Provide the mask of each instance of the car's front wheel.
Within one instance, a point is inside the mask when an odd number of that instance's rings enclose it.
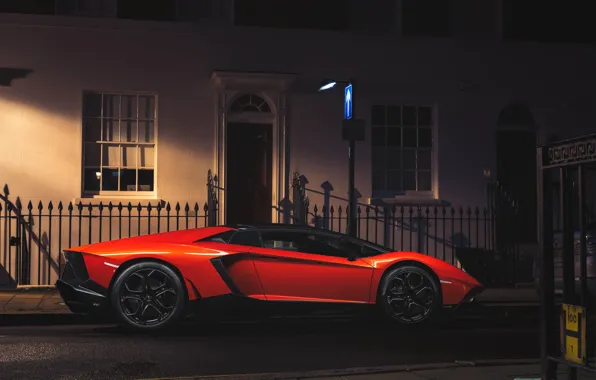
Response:
[[[169,326],[179,319],[185,308],[187,299],[183,283],[179,276],[170,268],[163,264],[155,262],[140,262],[127,268],[118,276],[113,285],[110,298],[112,307],[116,314],[125,326],[143,330],[158,330]]]
[[[399,267],[391,270],[384,276],[380,288],[379,301],[387,316],[396,321],[403,324],[421,324],[431,320],[442,308],[442,299],[439,285],[433,276],[425,269],[415,266],[407,266]]]

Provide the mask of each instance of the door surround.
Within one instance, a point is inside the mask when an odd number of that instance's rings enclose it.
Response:
[[[264,73],[224,71],[214,71],[210,76],[215,85],[215,145],[213,163],[214,170],[218,177],[220,186],[226,190],[226,135],[228,122],[272,124],[272,170],[271,177],[273,186],[271,195],[272,205],[278,205],[285,197],[289,197],[289,151],[287,109],[287,92],[297,77],[297,74]],[[268,104],[270,112],[232,112],[230,108],[238,98],[245,95],[255,95],[264,99]],[[225,223],[226,191],[219,201],[219,220]],[[281,221],[281,215],[272,207],[272,221],[277,222]]]

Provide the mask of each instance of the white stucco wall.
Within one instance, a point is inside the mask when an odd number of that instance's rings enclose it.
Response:
[[[484,168],[496,169],[494,135],[499,111],[513,100],[527,104],[539,125],[539,136],[542,140],[553,134],[571,136],[591,131],[596,123],[596,113],[592,108],[596,78],[593,73],[596,56],[592,48],[578,46],[514,45],[468,40],[409,40],[390,35],[320,33],[322,32],[232,28],[219,25],[179,25],[112,20],[0,15],[0,66],[33,69],[28,78],[15,80],[10,87],[0,87],[0,181],[9,185],[12,199],[19,195],[24,202],[73,201],[81,198],[81,103],[83,90],[135,92],[146,91],[158,93],[157,198],[170,202],[206,202],[206,172],[216,167],[215,137],[216,129],[216,88],[209,75],[215,70],[298,73],[298,78],[287,94],[289,145],[288,159],[290,171],[298,171],[308,178],[308,188],[319,191],[324,182],[332,183],[334,196],[347,197],[347,144],[341,140],[342,92],[316,93],[319,82],[323,77],[356,78],[355,114],[370,123],[370,106],[379,102],[437,106],[438,198],[456,206],[484,206],[485,196]],[[356,186],[365,203],[371,195],[371,154],[369,126],[366,142],[357,143]],[[320,204],[322,199],[311,192],[311,202]]]

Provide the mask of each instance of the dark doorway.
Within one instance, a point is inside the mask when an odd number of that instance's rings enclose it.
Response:
[[[537,241],[537,223],[536,214],[537,210],[536,199],[537,190],[536,183],[536,133],[532,130],[501,129],[497,131],[497,179],[508,193],[519,203],[519,243],[533,243]]]
[[[227,157],[226,178],[226,224],[249,224],[270,223],[272,212],[272,126],[268,124],[234,123],[227,123],[226,153]]]

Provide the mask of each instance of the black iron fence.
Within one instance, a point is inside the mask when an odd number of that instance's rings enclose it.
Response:
[[[0,196],[0,285],[52,285],[63,271],[63,250],[76,246],[154,233],[225,224],[225,218],[220,217],[219,200],[224,191],[214,174],[210,170],[207,180],[207,201],[202,203],[102,203],[42,202],[22,204],[19,198],[11,198],[7,186]],[[487,191],[487,204],[483,207],[457,207],[440,204],[432,206],[408,205],[377,205],[359,204],[356,214],[357,232],[359,238],[397,250],[424,253],[457,266],[463,257],[469,262],[471,257],[486,268],[484,282],[497,283],[510,283],[520,279],[516,269],[517,251],[515,237],[515,203],[494,184]],[[273,207],[279,214],[277,222],[300,224],[346,233],[349,213],[347,200],[306,189],[297,172],[293,177],[291,198]],[[321,207],[310,200],[321,198]]]

